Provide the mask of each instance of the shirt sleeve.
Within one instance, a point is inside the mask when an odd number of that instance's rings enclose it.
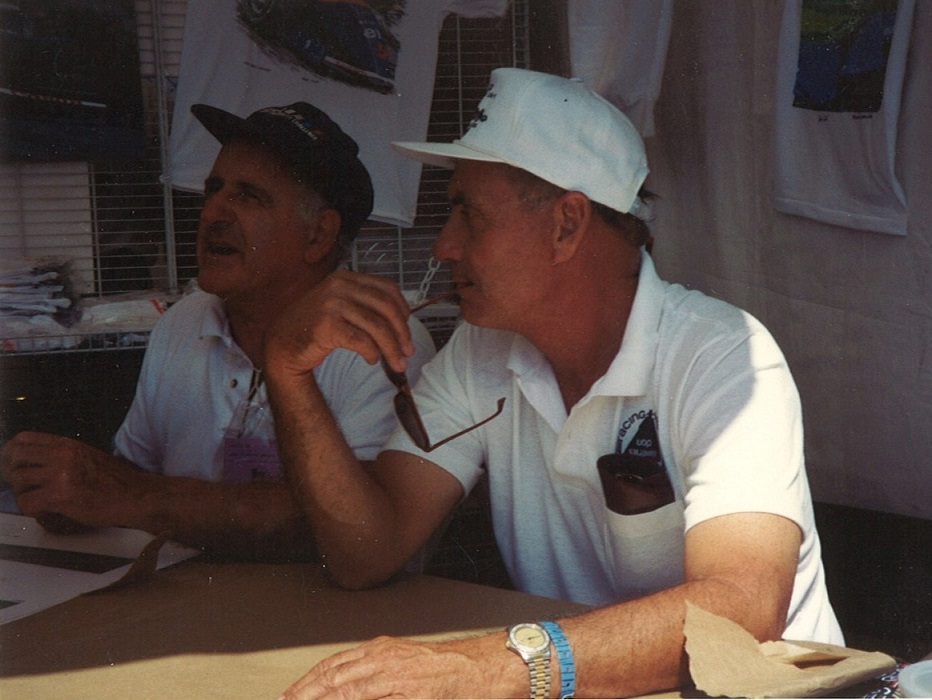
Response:
[[[473,380],[472,369],[474,365],[483,366],[482,355],[473,355],[475,328],[463,323],[454,333],[446,345],[424,369],[420,380],[414,390],[416,404],[428,434],[434,442],[474,425],[487,416],[495,407],[494,401],[485,402],[469,389]],[[468,433],[428,453],[421,450],[414,444],[404,430],[398,426],[385,447],[414,454],[438,465],[460,481],[467,495],[481,476],[488,452],[482,428]],[[481,347],[484,352],[495,353],[495,349]]]
[[[396,388],[387,378],[380,364],[370,365],[356,353],[345,350],[336,350],[316,374],[317,381],[344,436],[357,458],[364,461],[374,460],[397,425],[393,401]],[[412,317],[409,323],[415,347],[415,354],[409,358],[408,379],[412,385],[419,379],[422,367],[436,354],[432,337],[420,321]]]
[[[685,484],[686,528],[716,516],[739,512],[766,512],[782,515],[803,526],[807,523],[803,507],[810,499],[804,468],[802,419],[800,399],[785,359],[772,337],[762,326],[749,319],[747,334],[720,336],[701,349],[689,374],[675,421],[675,442],[681,451],[677,461]]]
[[[150,342],[145,353],[137,382],[134,398],[126,415],[114,438],[114,455],[128,460],[144,470],[157,473],[161,473],[162,455],[159,438],[152,430],[149,412],[151,400],[147,392],[147,387],[152,387],[163,370],[156,366],[160,353],[154,350],[158,342],[157,328],[150,335]]]

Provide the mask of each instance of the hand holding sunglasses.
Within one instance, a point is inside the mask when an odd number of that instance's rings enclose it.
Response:
[[[429,452],[453,440],[474,430],[491,421],[502,412],[505,401],[504,396],[498,400],[496,411],[488,417],[465,429],[434,443],[430,439],[416,406],[406,374],[392,369],[385,360],[383,356],[381,361],[385,374],[398,390],[394,398],[394,407],[400,423],[417,447],[423,451]],[[453,290],[419,304],[411,309],[412,313],[450,297],[456,294]]]

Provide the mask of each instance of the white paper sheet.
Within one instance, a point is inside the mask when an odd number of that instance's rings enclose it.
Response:
[[[122,528],[111,528],[70,535],[57,535],[47,532],[32,518],[0,512],[0,625],[29,615],[82,594],[112,584],[125,575],[144,548],[155,537],[147,532]],[[168,541],[159,550],[157,568],[163,568],[197,555],[197,550]]]

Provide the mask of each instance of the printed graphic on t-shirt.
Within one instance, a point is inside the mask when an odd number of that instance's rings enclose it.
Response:
[[[656,427],[656,415],[653,410],[642,410],[628,416],[620,425],[616,445],[616,452],[634,458],[638,461],[648,461],[656,465],[661,470],[665,469]]]
[[[394,91],[396,66],[401,45],[391,29],[404,15],[406,0],[237,0],[237,17],[240,24],[264,51],[275,59],[351,85],[355,85],[386,94]]]
[[[664,464],[657,432],[655,413],[651,410],[640,410],[623,421],[619,429],[615,453],[601,456],[596,462],[607,509],[623,515],[635,515],[655,510],[674,501],[675,495]]]
[[[821,111],[842,112],[877,112],[881,107],[886,70],[896,16],[897,0],[863,0],[851,1],[827,0],[802,0],[798,67],[794,89],[794,107]]]

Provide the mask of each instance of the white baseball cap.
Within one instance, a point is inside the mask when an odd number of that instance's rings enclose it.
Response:
[[[504,163],[527,171],[566,190],[582,192],[591,199],[620,212],[646,218],[647,208],[637,194],[649,172],[643,142],[635,127],[622,112],[579,80],[516,68],[499,68],[492,71],[490,86],[465,134],[449,144],[425,142],[393,142],[393,146],[403,154],[425,163],[451,169],[457,159]]]

